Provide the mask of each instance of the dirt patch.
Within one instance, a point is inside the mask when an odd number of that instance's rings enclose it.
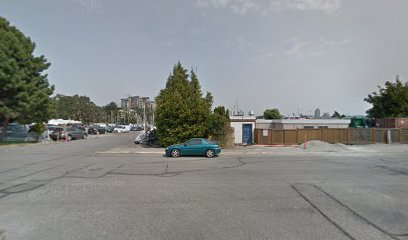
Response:
[[[339,152],[352,151],[346,145],[338,143],[336,144],[332,144],[325,142],[317,140],[311,140],[306,143],[306,149],[304,149],[308,151],[323,152]],[[304,148],[304,144],[301,144],[297,147],[301,148]]]

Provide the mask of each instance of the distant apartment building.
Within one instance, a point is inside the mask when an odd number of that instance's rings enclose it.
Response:
[[[135,96],[128,96],[130,97],[120,99],[120,105],[121,109],[118,112],[118,122],[123,124],[132,123],[141,123],[154,124],[154,113],[156,106],[156,102],[149,99],[149,97]]]
[[[135,96],[129,96],[129,97],[121,99],[121,103],[120,105],[122,109],[141,109],[144,107],[142,106],[149,107],[150,107],[154,109],[156,105],[155,102],[150,100],[149,97]]]

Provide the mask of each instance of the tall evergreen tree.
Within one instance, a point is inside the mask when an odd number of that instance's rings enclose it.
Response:
[[[211,110],[211,105],[202,95],[200,83],[194,71],[191,71],[190,76],[179,61],[173,68],[173,70],[166,83],[166,88],[162,89],[156,99],[156,113],[157,115],[156,124],[161,143],[166,146],[179,142],[181,142],[193,137],[204,137],[206,133],[207,120],[208,120]]]
[[[51,65],[44,56],[33,56],[35,44],[14,26],[10,26],[9,22],[0,16],[0,127],[6,128],[10,121],[16,121],[20,123],[42,122],[48,120],[51,116],[51,96],[55,88],[50,85],[47,79],[47,75],[42,73]],[[2,137],[4,131],[0,131],[0,140]]]

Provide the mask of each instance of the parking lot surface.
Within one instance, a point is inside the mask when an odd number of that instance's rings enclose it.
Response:
[[[226,150],[218,157],[211,159],[196,157],[167,158],[163,156],[162,149],[145,149],[132,143],[135,135],[131,133],[100,136],[66,143],[40,144],[25,146],[0,146],[0,239],[178,239],[271,239],[286,240],[343,239],[374,240],[395,239],[408,240],[408,145],[335,146],[312,144],[308,149],[298,148],[276,148],[256,146]]]

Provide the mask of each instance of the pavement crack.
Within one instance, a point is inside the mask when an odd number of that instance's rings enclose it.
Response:
[[[8,182],[12,181],[26,177],[42,172],[49,170],[54,169],[63,165],[65,164],[60,164],[55,166],[54,166],[39,170],[25,175],[21,176],[11,179],[8,180]]]
[[[357,240],[348,233],[348,232],[335,222],[329,217],[317,206],[313,203],[304,195],[293,185],[291,185],[291,188],[308,203],[317,211],[328,221],[342,233],[347,237],[352,240]]]
[[[408,233],[399,234],[387,232],[387,231],[381,228],[377,225],[361,215],[351,208],[321,188],[315,185],[312,186],[326,195],[334,201],[351,212],[354,215],[362,220],[369,225],[370,225],[375,228],[379,231],[383,233],[392,237],[393,236],[408,236]],[[396,239],[398,238],[393,238]]]

